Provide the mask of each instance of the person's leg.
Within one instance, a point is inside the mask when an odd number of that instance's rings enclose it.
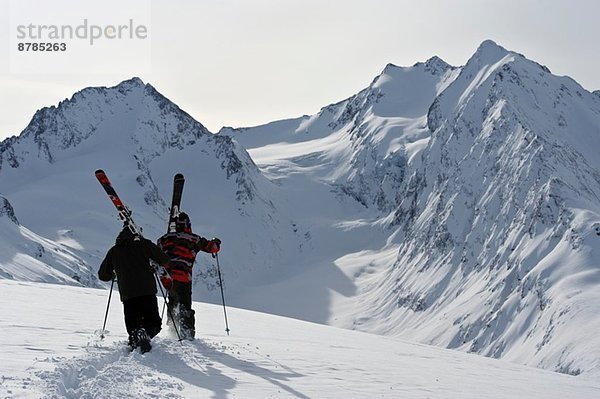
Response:
[[[132,333],[139,324],[138,320],[138,316],[139,312],[137,311],[136,302],[132,299],[123,300],[124,318],[126,329],[129,335]]]
[[[177,285],[177,289],[179,298],[179,302],[187,309],[191,309],[192,307],[192,286],[191,282],[187,283],[179,282]]]
[[[157,299],[155,295],[147,295],[145,296],[137,297],[127,300],[127,304],[124,303],[126,318],[126,323],[129,335],[129,344],[133,350],[139,346],[141,353],[145,353],[151,350],[150,340],[161,330],[161,320],[158,312]]]
[[[180,322],[182,338],[193,340],[195,336],[195,313],[192,307],[192,301],[191,297],[192,291],[192,284],[191,283],[180,283],[178,289],[180,308]]]
[[[123,302],[125,323],[128,334],[128,345],[133,349],[139,346],[139,332],[143,325],[143,311],[140,306],[141,301],[139,297],[131,298],[124,301]]]
[[[162,321],[159,314],[158,307],[157,298],[153,295],[146,296],[140,297],[141,302],[140,305],[140,311],[142,315],[141,323],[147,334],[150,339],[157,335],[161,329],[161,325]]]
[[[169,325],[175,321],[175,325],[179,327],[179,297],[178,292],[176,287],[178,282],[173,280],[173,285],[168,293],[167,316],[166,314],[167,320],[167,324]]]

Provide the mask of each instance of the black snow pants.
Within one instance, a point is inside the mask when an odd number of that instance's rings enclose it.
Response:
[[[146,295],[123,300],[125,324],[130,338],[134,332],[140,328],[144,328],[149,338],[152,338],[160,332],[162,320],[161,319],[158,310],[157,299],[155,295]]]
[[[173,285],[168,294],[170,314],[172,314],[176,321],[182,338],[193,340],[195,335],[195,313],[192,307],[192,283],[186,283],[177,281],[173,281]]]

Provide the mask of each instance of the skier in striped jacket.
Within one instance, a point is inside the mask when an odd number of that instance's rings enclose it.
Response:
[[[166,268],[169,276],[161,276],[161,281],[168,293],[169,300],[168,305],[170,313],[174,318],[183,339],[193,340],[195,335],[195,312],[192,308],[192,271],[197,253],[201,251],[214,255],[219,252],[221,242],[217,237],[210,240],[193,233],[191,228],[191,224],[188,214],[181,212],[176,221],[176,231],[168,233],[158,239],[158,245],[170,260]]]

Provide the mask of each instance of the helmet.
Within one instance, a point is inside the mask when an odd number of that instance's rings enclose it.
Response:
[[[176,220],[176,231],[179,232],[185,231],[186,232],[191,232],[191,222],[188,215],[184,212],[181,212],[178,216]]]

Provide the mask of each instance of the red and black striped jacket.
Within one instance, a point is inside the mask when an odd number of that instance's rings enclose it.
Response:
[[[171,262],[166,267],[173,280],[188,283],[192,281],[192,269],[196,256],[199,251],[208,252],[210,241],[205,238],[190,232],[172,232],[164,235],[158,239],[158,245],[169,258]]]

